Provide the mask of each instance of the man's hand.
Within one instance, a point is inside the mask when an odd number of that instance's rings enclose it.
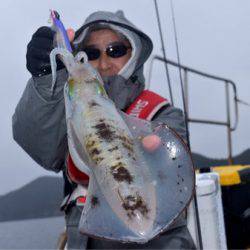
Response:
[[[40,76],[50,74],[51,72],[50,58],[49,56],[54,47],[53,45],[55,33],[50,27],[42,26],[44,27],[40,27],[33,35],[32,38],[27,47],[26,62],[26,66],[29,71],[32,75],[33,76]],[[67,31],[70,42],[72,42],[74,38],[75,33],[73,29],[68,29]],[[61,69],[65,67],[64,66],[62,62],[58,60],[58,62],[57,69]]]
[[[159,147],[161,143],[161,139],[157,135],[151,134],[153,135],[148,135],[143,138],[142,140],[142,144],[145,150],[149,152],[153,152]]]

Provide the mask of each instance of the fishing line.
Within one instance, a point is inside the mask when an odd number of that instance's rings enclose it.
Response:
[[[161,25],[160,16],[158,7],[157,0],[154,0],[155,8],[156,12],[157,20],[159,31],[161,42],[162,49],[163,55],[163,57],[165,61],[166,62],[167,58],[164,44],[163,35]],[[166,75],[167,77],[168,84],[170,96],[170,100],[172,105],[174,106],[174,102],[173,97],[171,83],[169,72],[168,65],[166,64],[168,63],[164,63]]]
[[[181,87],[182,98],[183,104],[184,115],[185,123],[187,134],[187,142],[189,149],[191,149],[190,142],[190,137],[189,133],[188,122],[187,109],[185,100],[184,87],[182,75],[181,69],[182,68],[178,67],[180,81]],[[177,58],[178,65],[182,64],[181,63],[180,60],[179,45],[177,35],[177,30],[176,26],[175,17],[174,9],[172,0],[170,0],[171,10],[173,24],[174,32],[175,44],[176,48]]]
[[[187,109],[185,100],[184,87],[182,76],[181,68],[180,66],[181,64],[180,59],[179,46],[177,34],[177,30],[176,25],[174,8],[172,0],[170,0],[171,12],[173,24],[175,41],[176,50],[178,63],[179,67],[178,66],[179,72],[180,82],[181,86],[182,98],[184,114],[185,124],[187,136],[187,144],[190,151],[191,152],[190,140],[188,122]],[[202,237],[201,232],[201,228],[199,216],[198,205],[196,191],[194,191],[194,207],[196,218],[196,222],[198,237],[198,241],[199,249],[203,249]]]

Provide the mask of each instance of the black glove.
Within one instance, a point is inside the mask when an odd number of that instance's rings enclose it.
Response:
[[[55,32],[51,28],[43,26],[44,27],[40,27],[33,35],[32,38],[27,47],[26,60],[26,66],[28,70],[32,75],[33,76],[41,76],[46,75],[51,73],[50,56],[49,58],[50,53],[53,49],[53,43]],[[57,62],[57,70],[64,68],[64,66],[62,62],[58,59]]]

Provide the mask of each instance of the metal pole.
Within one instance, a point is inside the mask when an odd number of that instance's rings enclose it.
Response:
[[[229,165],[231,165],[233,164],[232,153],[232,146],[231,129],[231,124],[230,109],[229,92],[229,85],[227,81],[225,81],[226,100],[226,104],[227,118],[227,129],[228,145],[228,161]]]
[[[162,47],[163,57],[166,61],[167,56],[166,55],[166,53],[164,43],[162,30],[161,25],[159,11],[158,7],[157,0],[154,0],[155,7],[157,19],[158,25],[160,36],[161,43]],[[174,107],[174,101],[172,91],[171,82],[169,73],[168,64],[166,63],[164,63],[167,79],[168,83],[170,98],[171,103]]]
[[[187,119],[189,119],[189,104],[188,100],[189,98],[188,93],[189,95],[188,88],[188,74],[187,70],[184,70],[184,92],[186,107],[186,111]]]

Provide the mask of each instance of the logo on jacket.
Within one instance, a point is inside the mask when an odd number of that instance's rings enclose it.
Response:
[[[134,116],[135,117],[139,117],[140,114],[143,109],[147,106],[149,102],[148,101],[140,100],[142,99],[138,100],[136,104],[135,103],[135,107],[131,110],[130,115]]]

